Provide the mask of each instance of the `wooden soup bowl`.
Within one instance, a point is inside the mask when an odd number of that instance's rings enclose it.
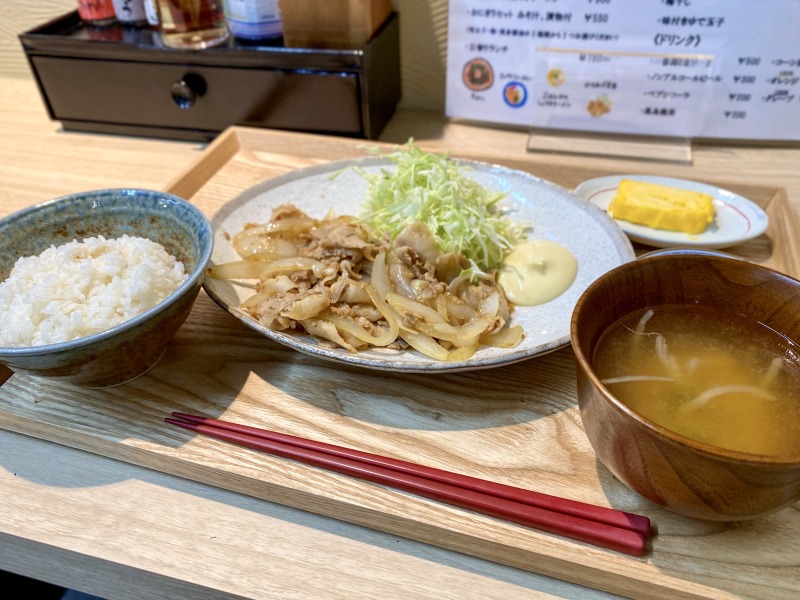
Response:
[[[589,286],[576,304],[571,321],[571,342],[577,361],[577,391],[581,418],[587,435],[600,461],[623,483],[646,498],[677,513],[696,518],[723,521],[751,519],[775,511],[800,499],[800,454],[779,457],[748,454],[702,444],[666,429],[644,418],[617,400],[602,384],[592,368],[592,358],[601,334],[619,318],[635,310],[663,304],[710,305],[737,312],[755,319],[796,342],[800,342],[800,281],[759,265],[702,251],[674,251],[638,259],[611,270]]]

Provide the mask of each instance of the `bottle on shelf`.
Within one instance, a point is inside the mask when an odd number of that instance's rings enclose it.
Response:
[[[144,0],[113,0],[114,11],[117,21],[124,25],[135,26],[146,25],[147,19],[144,3]]]
[[[148,24],[152,27],[157,28],[159,24],[158,8],[155,0],[144,0],[144,4],[146,19]]]
[[[282,23],[280,11],[279,0],[224,0],[224,11],[229,30],[234,37],[245,40],[259,40],[279,38],[283,33]]]
[[[83,21],[92,25],[105,25],[114,22],[115,16],[114,6],[112,0],[77,0],[78,12],[80,17]]]
[[[197,50],[217,46],[223,43],[230,37],[223,10],[222,0],[156,0],[159,17],[159,32],[161,40],[165,46],[173,48]]]

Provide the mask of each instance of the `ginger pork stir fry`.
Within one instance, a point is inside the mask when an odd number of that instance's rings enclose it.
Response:
[[[422,223],[411,223],[393,241],[378,237],[368,225],[352,216],[329,216],[320,220],[311,218],[293,205],[287,204],[274,208],[270,223],[249,225],[232,237],[232,244],[243,260],[215,266],[208,272],[211,277],[229,280],[257,279],[254,294],[243,302],[242,308],[262,324],[272,329],[304,331],[331,345],[337,345],[354,352],[376,346],[403,349],[411,347],[437,360],[464,360],[474,354],[481,345],[513,347],[523,338],[522,327],[508,327],[511,308],[493,274],[486,274],[473,283],[464,271],[471,263],[459,253],[441,253],[429,229]]]

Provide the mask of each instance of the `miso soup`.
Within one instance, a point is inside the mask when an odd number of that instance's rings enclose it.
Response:
[[[625,316],[604,332],[594,353],[593,368],[608,390],[623,403],[644,417],[668,429],[705,444],[748,453],[767,455],[800,455],[800,346],[754,319],[714,308],[694,305],[649,307]]]

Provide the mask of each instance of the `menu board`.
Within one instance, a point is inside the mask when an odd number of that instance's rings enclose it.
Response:
[[[450,0],[446,101],[446,116],[494,123],[581,131],[683,137],[800,141],[800,2],[796,0],[760,0],[756,2],[713,0]]]

